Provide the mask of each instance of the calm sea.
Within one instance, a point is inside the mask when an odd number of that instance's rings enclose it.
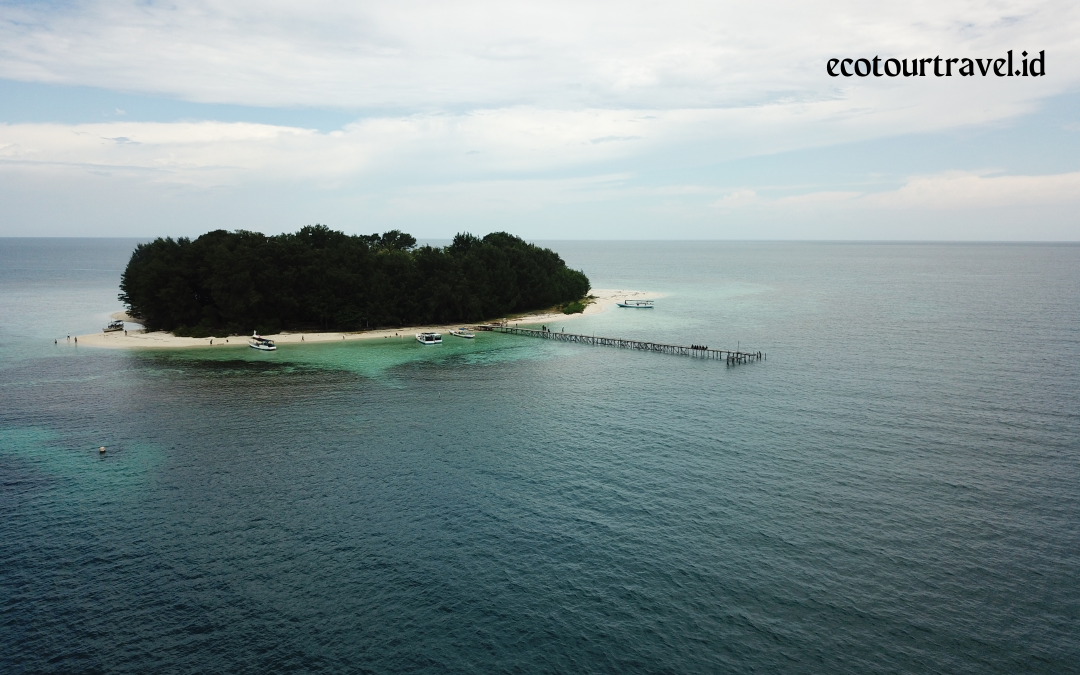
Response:
[[[564,323],[567,331],[766,351],[769,360],[744,366],[491,334],[428,348],[406,339],[283,347],[271,355],[244,348],[157,352],[106,351],[68,345],[65,335],[99,330],[117,304],[117,283],[133,240],[0,240],[0,673],[487,673],[1080,673],[1080,245],[550,242],[599,286],[664,292],[654,311],[617,310]]]

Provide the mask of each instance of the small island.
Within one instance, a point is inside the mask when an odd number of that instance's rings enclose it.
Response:
[[[382,328],[477,321],[555,307],[581,312],[591,284],[583,272],[569,269],[557,253],[502,231],[478,237],[462,232],[446,247],[418,246],[413,236],[395,230],[379,235],[349,235],[315,224],[292,234],[269,236],[257,232],[216,230],[195,238],[159,238],[136,248],[122,276],[119,299],[126,304],[128,316],[137,317],[150,331],[171,331],[175,336],[206,337],[289,331],[358,331]]]

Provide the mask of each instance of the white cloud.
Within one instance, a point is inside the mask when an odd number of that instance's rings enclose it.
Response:
[[[746,189],[736,191],[716,202],[715,206],[743,207],[748,206],[784,212],[830,211],[835,212],[861,210],[878,212],[918,210],[922,211],[981,210],[1002,208],[1080,204],[1080,172],[1043,175],[992,175],[976,172],[951,171],[938,174],[911,177],[897,189],[870,193],[855,191],[816,191],[774,199],[762,199],[754,191]]]
[[[759,202],[759,197],[755,191],[746,189],[740,189],[724,195],[719,199],[713,202],[712,206],[720,208],[735,208],[755,204]]]
[[[1077,88],[1080,74],[1080,5],[1062,0],[913,0],[907,3],[642,1],[513,3],[489,1],[364,3],[227,0],[172,3],[138,0],[76,0],[70,3],[12,4],[0,0],[0,78],[77,85],[211,102],[261,106],[339,108],[359,111],[357,121],[331,133],[294,127],[212,121],[153,123],[128,121],[122,109],[102,124],[0,124],[0,171],[57,186],[89,176],[123,178],[129,191],[148,185],[168,190],[261,189],[285,202],[306,190],[344,190],[360,202],[377,192],[388,210],[426,212],[439,202],[468,208],[534,209],[543,204],[643,198],[644,191],[681,217],[734,217],[740,213],[983,208],[994,204],[1066,203],[1076,191],[1074,173],[1056,177],[949,174],[915,177],[897,191],[871,194],[832,189],[769,200],[770,189],[756,185],[710,186],[687,174],[697,167],[745,157],[998,122],[1034,111],[1043,99]],[[823,65],[830,56],[999,56],[1009,49],[1048,50],[1046,78],[832,79]],[[627,187],[635,173],[659,175],[677,170],[692,186]]]
[[[4,161],[50,166],[111,166],[154,171],[159,180],[216,185],[222,181],[319,179],[334,184],[371,170],[425,177],[540,172],[593,166],[599,174],[644,165],[663,168],[993,122],[1035,110],[1041,98],[1062,92],[1080,81],[1080,8],[1069,2],[912,1],[900,7],[880,3],[718,2],[412,2],[353,4],[315,0],[302,4],[258,0],[171,3],[85,0],[63,5],[0,5],[0,77],[154,93],[201,101],[273,106],[340,106],[357,109],[398,109],[402,114],[369,114],[336,135],[267,125],[206,123],[78,125],[12,125],[0,129]],[[1048,77],[1002,81],[995,79],[832,79],[823,72],[826,59],[838,55],[994,55],[1025,46],[1048,49]],[[124,149],[100,144],[100,138],[130,138]]]
[[[942,91],[945,110],[935,114],[935,105],[919,101],[904,103],[904,92],[895,90],[880,92],[854,92],[849,100],[824,100],[791,106],[782,103],[740,108],[645,110],[588,109],[573,111],[520,107],[459,113],[422,113],[405,116],[365,118],[334,132],[253,123],[197,122],[154,123],[121,121],[74,125],[29,123],[0,125],[0,161],[5,167],[40,171],[109,169],[152,175],[152,180],[205,186],[255,181],[313,181],[332,186],[373,175],[397,178],[402,185],[509,178],[550,177],[551,172],[595,173],[674,169],[693,163],[712,163],[751,156],[873,138],[884,124],[894,133],[913,133],[974,121],[990,121],[993,117],[985,109],[965,110],[963,106],[980,100],[978,93]]]
[[[86,0],[69,4],[3,5],[0,11],[0,77],[158,93],[198,101],[270,106],[319,106],[416,111],[486,109],[507,107],[645,109],[714,108],[785,101],[790,105],[846,95],[844,87],[881,87],[882,81],[834,80],[823,73],[830,56],[995,56],[1007,49],[1049,49],[1048,73],[1035,90],[1021,88],[1021,98],[1067,87],[1080,76],[1076,58],[1080,11],[1075,3],[1059,0],[940,1],[918,0],[897,4],[834,0],[830,2],[709,2],[690,0],[659,3],[636,0],[584,3],[566,0],[527,3],[480,0],[435,3],[416,0],[375,3],[344,3],[333,1],[206,0],[180,3]],[[993,100],[1014,99],[1013,87],[997,86]],[[919,86],[908,95],[936,95]]]
[[[898,190],[862,196],[858,201],[871,208],[948,210],[955,209],[984,209],[1010,207],[1080,204],[1080,172],[1045,175],[1018,175],[988,176],[967,172],[951,172],[939,175],[914,177]]]

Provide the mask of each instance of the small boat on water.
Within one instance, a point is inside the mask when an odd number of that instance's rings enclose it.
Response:
[[[124,321],[120,320],[112,320],[102,331],[106,333],[111,332],[116,332],[124,330]]]
[[[442,336],[438,333],[429,332],[425,333],[420,333],[416,334],[417,341],[428,346],[442,343]]]
[[[633,300],[625,299],[621,302],[616,304],[620,307],[628,308],[649,309],[654,308],[653,300]]]
[[[467,339],[471,339],[475,338],[475,334],[470,331],[465,327],[463,327],[457,330],[453,330],[449,331],[451,335],[458,337]]]
[[[249,347],[264,351],[276,351],[276,346],[275,341],[259,336],[256,330],[251,338],[249,338],[248,343]]]

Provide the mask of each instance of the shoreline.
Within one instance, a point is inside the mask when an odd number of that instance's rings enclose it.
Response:
[[[161,331],[147,332],[141,329],[124,332],[105,333],[101,332],[77,336],[77,344],[95,347],[125,349],[186,348],[212,348],[247,347],[247,335],[233,335],[226,338],[206,338],[178,337],[169,332]],[[425,326],[412,326],[393,329],[379,329],[360,332],[287,332],[262,336],[273,340],[278,344],[300,344],[403,337],[414,339],[416,333],[427,332],[445,333],[464,325],[477,325],[466,321],[461,323]],[[570,320],[583,316],[601,313],[624,299],[655,299],[663,296],[655,292],[612,289],[591,289],[588,294],[595,298],[582,313],[568,314],[550,311],[531,313],[509,318],[508,323],[518,325]],[[135,322],[121,310],[111,315],[113,319]]]

